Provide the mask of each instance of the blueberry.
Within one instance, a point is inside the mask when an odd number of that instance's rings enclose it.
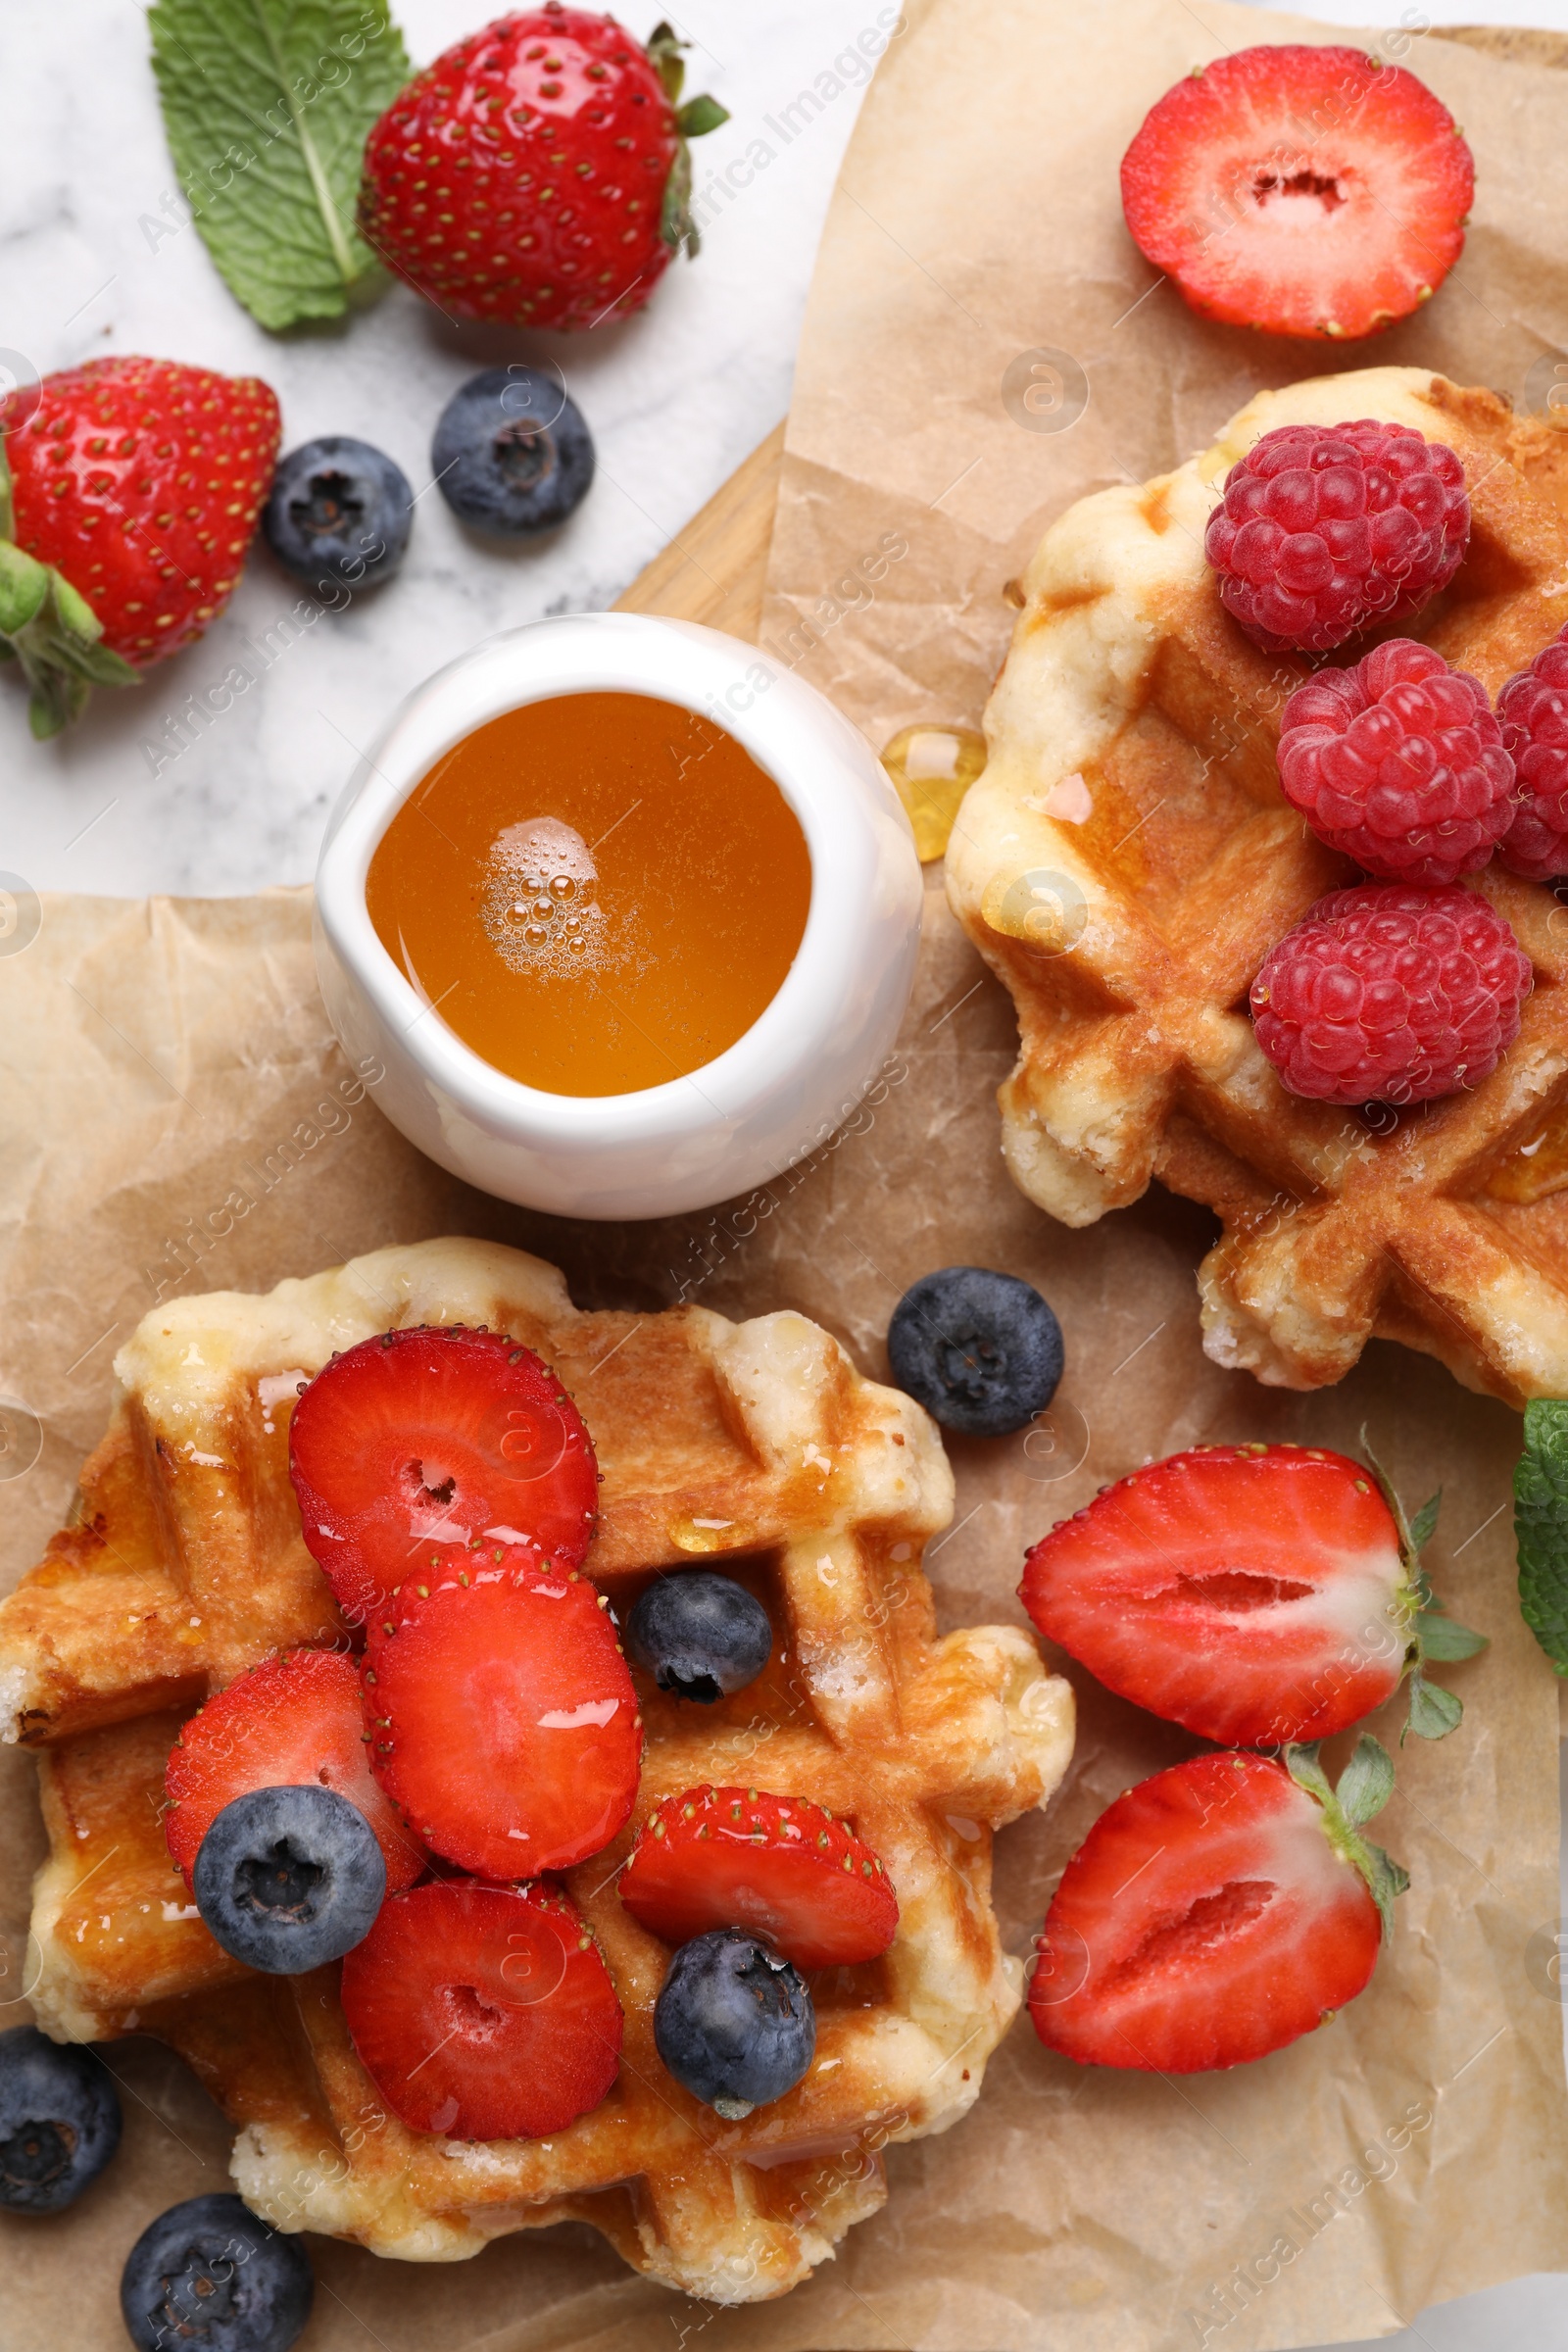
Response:
[[[816,2027],[810,1992],[799,1971],[765,1940],[735,1927],[699,1935],[676,1950],[655,2006],[654,2026],[657,2053],[673,2078],[727,2120],[739,2120],[756,2107],[782,2096],[807,2073],[815,2050]]]
[[[391,459],[369,444],[345,436],[326,436],[302,445],[279,460],[262,518],[264,532],[278,561],[305,583],[362,587],[386,581],[396,572],[406,552],[413,520],[413,494],[407,477]]]
[[[773,1645],[770,1622],[762,1604],[734,1580],[713,1572],[688,1571],[661,1577],[644,1591],[631,1611],[626,1630],[626,1648],[633,1662],[653,1676],[659,1689],[707,1704],[744,1689],[763,1670]]]
[[[109,2071],[91,2051],[76,2044],[59,2045],[32,2026],[19,2026],[0,2034],[0,2207],[20,2213],[55,2213],[70,2205],[107,2166],[120,2143],[122,2116]]]
[[[204,2347],[206,2352],[288,2352],[303,2328],[311,2309],[315,2282],[309,2258],[297,2238],[279,2234],[230,2193],[209,2193],[176,2204],[152,2221],[133,2246],[122,2274],[121,2302],[125,2326],[137,2352],[175,2352],[175,2347]]]
[[[999,1436],[1025,1427],[1052,1399],[1063,1371],[1063,1342],[1056,1316],[1039,1293],[1019,1278],[983,1268],[957,1266],[931,1273],[913,1285],[899,1302],[889,1327],[888,1347],[894,1379],[943,1425],[967,1436]]]
[[[442,411],[432,442],[431,468],[447,501],[460,518],[482,532],[510,535],[541,532],[563,523],[586,495],[594,474],[594,447],[578,407],[552,376],[519,364],[485,370],[462,386]]]
[[[387,1876],[380,1846],[365,1816],[348,1799],[315,1783],[254,1789],[234,1799],[216,1816],[201,1843],[193,1872],[193,1889],[200,1915],[219,1943],[235,1958],[267,1973],[297,1974],[340,1957],[366,1936],[384,1899]]]

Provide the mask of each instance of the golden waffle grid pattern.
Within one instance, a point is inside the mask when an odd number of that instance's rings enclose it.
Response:
[[[38,1748],[50,1852],[35,1884],[31,1994],[41,2023],[59,2037],[96,2039],[145,2030],[179,2049],[239,2128],[233,2173],[246,2199],[280,2228],[321,2230],[411,2260],[460,2260],[503,2233],[571,2218],[589,2221],[652,2278],[723,2303],[765,2299],[794,2285],[887,2196],[881,2147],[956,2122],[978,2095],[987,2058],[1019,2008],[1022,1965],[1003,1952],[990,1900],[991,1831],[1053,1792],[1072,1753],[1072,1693],[1012,1626],[937,1633],[921,1548],[952,1517],[953,1478],[932,1423],[906,1396],[864,1381],[830,1335],[788,1311],[737,1325],[697,1306],[661,1314],[578,1313],[554,1268],[497,1245],[448,1240],[381,1251],[261,1297],[217,1293],[154,1310],[117,1359],[120,1393],[108,1434],[81,1473],[82,1511],[0,1611],[0,1687],[13,1736]],[[466,2143],[412,2132],[388,2113],[348,2039],[332,1968],[297,1980],[261,1978],[230,1960],[209,1936],[163,1846],[162,1768],[178,1725],[207,1694],[271,1649],[347,1638],[302,1540],[287,1475],[287,1418],[298,1385],[337,1350],[388,1327],[439,1321],[507,1329],[553,1363],[591,1426],[604,1478],[602,1527],[587,1565],[621,1615],[651,1571],[720,1560],[770,1606],[776,1652],[758,1684],[700,1714],[638,1681],[648,1742],[635,1816],[617,1841],[565,1879],[605,1956],[626,2015],[623,2066],[608,2100],[547,2142]],[[663,1796],[709,1780],[808,1794],[851,1821],[886,1862],[902,1907],[898,1939],[881,1961],[813,1978],[819,2035],[811,2071],[785,2099],[727,2124],[680,2089],[655,2056],[651,2015],[668,1955],[620,1906],[615,1879],[639,1824]]]
[[[1280,794],[1275,763],[1280,710],[1308,664],[1255,649],[1224,611],[1202,554],[1204,527],[1230,467],[1262,433],[1282,424],[1382,417],[1449,444],[1463,461],[1474,518],[1470,550],[1451,587],[1395,633],[1420,636],[1494,693],[1568,621],[1568,434],[1419,369],[1374,368],[1298,383],[1252,399],[1207,450],[1167,476],[1082,499],[1050,529],[1019,586],[1022,610],[985,718],[990,761],[964,801],[947,857],[953,908],[1016,1002],[1020,1054],[1000,1095],[1006,1163],[1024,1193],[1074,1227],[1140,1198],[1152,1177],[1216,1210],[1225,1229],[1199,1272],[1206,1351],[1272,1384],[1306,1390],[1340,1380],[1375,1334],[1435,1353],[1466,1384],[1511,1400],[1568,1391],[1568,906],[1494,863],[1472,882],[1510,921],[1535,969],[1521,1033],[1494,1075],[1469,1092],[1407,1109],[1353,1112],[1288,1095],[1254,1042],[1248,989],[1266,954],[1323,893],[1356,877],[1353,865],[1319,843]]]

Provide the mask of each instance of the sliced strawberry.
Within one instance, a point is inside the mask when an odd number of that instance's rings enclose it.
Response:
[[[1236,1753],[1203,1754],[1129,1789],[1101,1817],[1065,1870],[1039,1939],[1030,1991],[1031,2018],[1044,2043],[1080,2063],[1179,2074],[1227,2067],[1261,2057],[1312,2030],[1363,1989],[1374,1969],[1388,1910],[1405,1875],[1359,1837],[1357,1825],[1377,1810],[1393,1787],[1392,1765],[1375,1741],[1364,1739],[1334,1795],[1310,1748],[1289,1751],[1299,1781],[1279,1761]]]
[[[387,1332],[333,1358],[301,1395],[290,1424],[290,1467],[307,1544],[353,1623],[371,1618],[428,1546],[483,1543],[529,1549],[567,1568],[578,1565],[589,1548],[597,1507],[597,1471],[591,1441],[571,1400],[540,1357],[503,1334],[468,1329],[420,1327]]]
[[[1367,335],[1410,314],[1440,285],[1461,252],[1474,184],[1474,158],[1446,109],[1413,74],[1348,47],[1264,44],[1223,56],[1176,84],[1152,108],[1123,158],[1120,182],[1127,226],[1152,266],[1173,277],[1189,304],[1205,317],[1294,336],[1341,339]]]
[[[1459,1720],[1459,1701],[1420,1681],[1423,1655],[1454,1659],[1484,1645],[1437,1612],[1413,1546],[1379,1487],[1379,1474],[1340,1454],[1290,1446],[1200,1447],[1165,1458],[1111,1486],[1031,1548],[1018,1592],[1036,1625],[1110,1689],[1151,1711],[1221,1743],[1250,1745],[1321,1739],[1359,1720],[1388,1699],[1412,1668],[1412,1729],[1432,1736],[1431,1709]]]
[[[365,1718],[374,1775],[425,1841],[460,1867],[498,1880],[566,1867],[601,1849],[625,1822],[635,1799],[643,1731],[632,1681],[597,1590],[581,1575],[510,1565],[459,1568],[455,1579],[415,1593],[415,1604],[368,1652],[364,1670]]]
[[[232,1800],[256,1788],[320,1783],[355,1804],[368,1819],[383,1850],[389,1892],[410,1885],[426,1865],[427,1856],[369,1773],[357,1669],[351,1660],[332,1651],[301,1649],[268,1658],[217,1693],[184,1726],[171,1753],[166,1771],[165,1833],[170,1854],[188,1882],[204,1836],[218,1813]]]
[[[615,2079],[624,2024],[605,1960],[565,1893],[538,1884],[505,1887],[432,1881],[386,1901],[368,1936],[344,1959],[341,1991],[344,2012],[357,2051],[388,2105],[410,2129],[466,2140],[534,2137],[562,2130],[602,2101]]]
[[[647,1821],[619,1882],[620,1898],[640,1924],[669,1943],[677,1945],[710,1930],[736,1926],[765,1936],[799,1968],[815,1969],[869,1960],[892,1944],[900,1914],[894,1891],[880,1858],[840,1820],[809,1799],[732,1788],[698,1787],[664,1800]]]

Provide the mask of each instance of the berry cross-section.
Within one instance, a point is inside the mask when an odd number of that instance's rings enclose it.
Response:
[[[572,1401],[541,1358],[504,1334],[455,1327],[390,1330],[336,1356],[311,1381],[295,1408],[290,1426],[290,1468],[307,1544],[352,1623],[370,1621],[432,1545],[486,1544],[524,1550],[569,1570],[586,1556],[597,1511],[597,1469],[591,1442]]]

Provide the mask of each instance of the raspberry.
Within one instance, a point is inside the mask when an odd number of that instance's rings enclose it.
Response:
[[[1498,849],[1499,859],[1516,873],[1539,881],[1568,873],[1568,628],[1567,624],[1556,639],[1537,656],[1528,669],[1508,680],[1496,699],[1503,743],[1515,761],[1518,786],[1518,810]]]
[[[1348,669],[1323,669],[1291,696],[1284,709],[1277,756],[1283,791],[1320,838],[1382,879],[1442,886],[1485,865],[1515,815],[1515,767],[1484,689],[1473,676],[1454,670],[1433,650],[1407,639],[1391,639]]]
[[[1298,1096],[1349,1104],[1378,1101],[1401,1104],[1429,1100],[1476,1085],[1489,1075],[1519,1030],[1521,1007],[1532,982],[1531,967],[1509,927],[1484,899],[1453,884],[1440,889],[1363,884],[1326,895],[1268,956],[1251,987],[1250,1000],[1257,1041],[1289,1091]]]
[[[1332,649],[1368,624],[1411,615],[1453,577],[1469,539],[1470,509],[1461,463],[1451,450],[1404,426],[1365,419],[1338,427],[1288,425],[1265,433],[1227,476],[1223,498],[1206,526],[1205,555],[1219,576],[1221,600],[1246,633],[1268,651]]]

